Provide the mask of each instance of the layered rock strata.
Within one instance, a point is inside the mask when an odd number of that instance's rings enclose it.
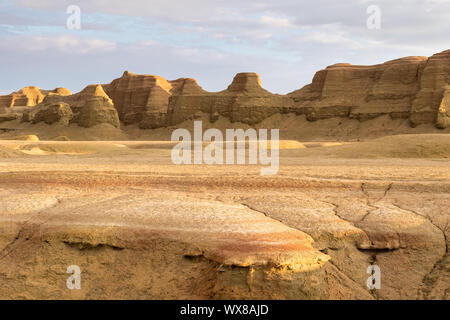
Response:
[[[202,89],[194,79],[182,78],[171,81],[155,75],[138,75],[125,71],[123,75],[109,84],[89,86],[79,93],[71,95],[64,89],[56,89],[51,92],[45,92],[36,87],[27,87],[16,93],[0,97],[0,108],[14,110],[15,107],[36,105],[42,103],[68,103],[74,112],[73,122],[78,122],[78,114],[88,99],[97,96],[112,100],[121,122],[125,124],[138,124],[141,129],[150,129],[175,125],[203,114],[208,114],[211,122],[215,121],[221,116],[233,121],[253,125],[275,114],[284,113],[293,113],[306,116],[309,121],[339,117],[357,119],[361,121],[389,114],[392,119],[409,119],[411,126],[426,124],[433,124],[440,128],[449,127],[447,94],[450,83],[450,49],[429,57],[407,57],[372,66],[358,66],[345,63],[335,64],[317,72],[309,85],[286,95],[273,94],[262,88],[259,76],[255,73],[238,73],[227,89],[219,92],[208,92]]]

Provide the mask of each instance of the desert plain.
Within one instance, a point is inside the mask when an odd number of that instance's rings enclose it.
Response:
[[[450,50],[430,57],[408,57],[373,66],[334,65],[318,72],[310,85],[288,95],[276,95],[262,89],[259,77],[253,73],[238,74],[226,91],[208,94],[191,78],[168,81],[158,76],[125,74],[107,85],[92,85],[76,95],[60,88],[51,91],[30,87],[0,98],[3,108],[0,118],[0,299],[450,299],[450,258],[449,254],[450,216],[450,86]],[[206,127],[224,131],[229,128],[279,128],[279,172],[269,176],[260,175],[261,165],[176,165],[171,160],[172,147],[171,134],[177,128],[192,129],[194,120],[202,120]],[[67,284],[69,266],[79,266],[81,286],[73,290]],[[376,288],[368,285],[375,265],[380,276]]]
[[[450,210],[450,135],[442,134],[397,135],[357,142],[320,142],[280,141],[280,168],[275,176],[260,176],[259,165],[175,165],[171,163],[171,141],[38,141],[6,140],[0,141],[0,247],[0,297],[6,299],[354,299],[448,299],[450,280],[448,246]],[[66,268],[76,264],[82,271],[81,290],[68,290]],[[381,271],[381,289],[367,289],[367,267],[377,264]]]

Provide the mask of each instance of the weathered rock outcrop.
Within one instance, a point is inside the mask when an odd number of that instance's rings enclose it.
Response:
[[[208,92],[202,89],[193,78],[182,78],[171,81],[155,75],[138,75],[125,71],[123,75],[109,84],[91,85],[76,94],[70,96],[68,90],[62,88],[51,91],[45,91],[35,87],[27,87],[16,93],[0,97],[0,107],[31,106],[42,103],[46,104],[63,102],[69,104],[74,114],[72,122],[76,123],[81,110],[91,97],[103,97],[112,101],[120,119],[124,124],[138,124],[141,129],[148,129],[176,125],[186,120],[195,118],[207,113],[212,123],[222,116],[233,122],[240,122],[253,125],[277,113],[293,113],[306,116],[309,121],[339,117],[356,119],[363,121],[388,114],[393,119],[409,119],[411,126],[423,124],[434,124],[439,128],[447,128],[448,104],[443,101],[444,92],[450,84],[450,49],[429,57],[407,57],[372,66],[357,66],[346,63],[335,64],[317,72],[311,84],[286,95],[273,94],[262,88],[259,76],[255,73],[238,73],[228,89],[218,92]]]
[[[147,128],[165,126],[167,112],[168,108],[169,98],[174,92],[184,91],[184,79],[180,79],[173,81],[169,81],[159,76],[151,75],[138,75],[125,71],[122,77],[115,80],[109,85],[105,85],[105,91],[111,97],[118,112],[120,119],[126,124],[139,123],[142,121],[141,128]]]
[[[21,115],[17,113],[0,113],[0,123],[8,121],[11,121],[19,119]]]
[[[394,118],[408,118],[412,101],[419,89],[418,78],[419,69],[426,61],[426,57],[408,57],[373,66],[353,66],[349,64],[336,64],[316,73],[312,83],[288,95],[294,99],[296,112],[300,114],[305,114],[309,120],[315,120],[336,117],[349,117],[364,120],[387,114]]]
[[[436,54],[429,58],[421,70],[419,70],[419,81],[420,90],[412,104],[410,120],[413,126],[425,123],[430,123],[436,121],[437,113],[440,106],[443,95],[446,88],[450,83],[450,50],[448,50],[443,52]]]
[[[58,123],[64,125],[68,125],[73,116],[72,110],[68,104],[64,103],[56,103],[54,104],[43,104],[26,111],[23,113],[22,122],[29,122],[34,123],[44,122],[47,124],[51,124]]]
[[[436,126],[439,128],[444,129],[450,126],[450,88],[447,88],[444,94],[443,98],[439,107],[438,112]]]
[[[64,88],[57,88],[53,90],[42,90],[39,88],[34,86],[30,86],[22,89],[9,95],[4,96],[0,96],[0,108],[2,107],[11,108],[17,106],[21,107],[28,106],[28,107],[37,105],[44,101],[47,96],[67,96],[72,94],[68,89]]]
[[[277,113],[294,113],[298,115],[304,114],[309,121],[338,117],[345,117],[357,119],[362,121],[384,115],[389,115],[392,119],[401,118],[410,120],[412,126],[424,123],[433,123],[442,122],[442,114],[438,117],[438,112],[444,90],[449,83],[448,76],[450,72],[450,50],[430,57],[407,57],[372,66],[356,66],[349,64],[336,64],[316,73],[311,84],[284,96],[273,94],[262,88],[259,76],[254,73],[241,73],[236,76],[230,86],[224,91],[213,93],[204,91],[194,79],[179,79],[171,82],[156,76],[135,75],[127,72],[120,78],[113,81],[106,90],[116,104],[121,120],[127,124],[140,123],[140,128],[154,128],[179,124],[185,120],[195,118],[201,113],[209,114],[212,123],[220,116],[226,117],[233,122],[241,122],[253,125]]]
[[[84,106],[87,100],[93,97],[104,97],[110,100],[109,96],[104,92],[102,85],[96,84],[86,86],[82,91],[75,94],[66,96],[60,95],[49,95],[45,97],[42,103],[46,104],[53,103],[61,103],[61,102],[69,104],[74,114],[74,118],[73,118],[72,122],[77,122],[80,111]]]
[[[80,113],[78,117],[78,125],[84,127],[91,127],[100,124],[105,123],[113,125],[115,127],[119,128],[120,124],[117,112],[112,102],[109,98],[99,96],[95,96],[87,100],[83,108],[81,108]]]
[[[194,79],[186,78],[169,81],[159,76],[147,75],[135,75],[126,71],[121,78],[115,80],[109,85],[105,85],[105,91],[113,100],[121,120],[126,124],[139,123],[140,128],[147,129],[175,125],[187,119],[192,119],[202,112],[209,114],[212,122],[220,115],[235,121],[254,124],[274,114],[289,109],[293,102],[289,97],[273,94],[262,88],[259,76],[255,73],[241,73],[236,76],[230,86],[224,91],[213,93],[203,90]]]
[[[187,91],[171,97],[168,108],[168,125],[175,125],[191,117],[199,112],[209,113],[211,122],[217,119],[218,115],[228,118],[233,122],[241,122],[249,124],[255,124],[276,113],[283,112],[284,109],[288,109],[292,105],[292,101],[289,97],[273,94],[262,88],[259,76],[255,73],[239,73],[235,77],[232,83],[226,90],[216,93],[200,92]]]

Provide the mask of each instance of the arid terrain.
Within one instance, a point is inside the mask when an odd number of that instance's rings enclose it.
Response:
[[[0,299],[450,299],[450,257],[448,252],[450,229],[450,49],[429,57],[407,57],[372,66],[334,65],[317,72],[311,84],[286,95],[273,94],[263,88],[257,73],[238,73],[225,91],[206,92],[191,77],[170,81],[156,75],[139,75],[128,72],[108,84],[94,84],[73,95],[68,89],[41,90],[37,87],[27,87],[0,98]],[[180,127],[192,131],[194,120],[201,120],[205,129],[279,129],[279,169],[276,175],[260,176],[261,165],[174,165],[171,156],[173,131]],[[79,266],[81,273],[81,287],[73,290],[67,287],[68,266]],[[368,268],[379,267],[381,277],[377,288],[368,289]]]
[[[171,142],[119,141],[0,141],[0,283],[0,299],[62,298],[165,299],[199,298],[213,299],[450,299],[450,262],[448,252],[450,209],[450,136],[446,134],[394,135],[365,142],[336,143],[280,141],[280,170],[276,176],[260,177],[258,166],[244,165],[218,166],[196,165],[173,165],[170,161]],[[68,265],[78,265],[82,272],[81,290],[68,290],[66,285]],[[368,291],[366,270],[373,263],[381,269],[381,289]]]

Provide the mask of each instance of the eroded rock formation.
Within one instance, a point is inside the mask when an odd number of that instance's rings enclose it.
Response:
[[[450,126],[450,88],[447,88],[445,92],[444,91],[444,96],[439,107],[436,126],[439,128],[444,129]]]
[[[407,57],[372,66],[357,66],[346,63],[335,64],[317,72],[311,84],[286,95],[273,94],[262,88],[259,76],[255,73],[238,73],[227,89],[219,92],[208,92],[202,89],[193,78],[182,78],[171,81],[155,75],[138,75],[125,71],[123,75],[109,84],[91,85],[71,96],[67,89],[56,89],[52,91],[43,91],[36,87],[27,87],[16,93],[0,97],[0,108],[15,110],[14,107],[64,102],[69,104],[74,114],[72,122],[78,123],[80,111],[89,99],[96,97],[111,99],[120,119],[125,125],[137,123],[142,130],[176,125],[186,120],[195,118],[202,114],[208,114],[211,122],[215,121],[221,116],[233,121],[253,125],[277,113],[293,113],[306,116],[309,121],[339,117],[356,119],[363,121],[388,114],[392,119],[409,119],[411,126],[423,124],[434,124],[439,128],[446,128],[448,124],[448,104],[445,91],[450,84],[450,49],[429,57]]]
[[[40,88],[33,86],[29,86],[31,87],[26,87],[18,91],[5,96],[0,96],[0,108],[4,108],[21,107],[27,106],[28,107],[37,105],[44,101],[47,96],[67,96],[72,94],[68,89],[64,88],[57,88],[53,90],[41,90]]]
[[[324,70],[317,72],[311,84],[290,94],[295,103],[295,109],[298,114],[305,114],[309,120],[315,120],[336,117],[349,117],[364,120],[387,114],[394,118],[408,118],[410,114],[411,104],[419,90],[418,75],[419,70],[428,59],[424,57],[410,57],[384,63],[380,65],[370,66],[355,66],[347,64],[339,64],[328,67]]]
[[[109,98],[99,96],[95,96],[86,101],[85,105],[81,108],[80,113],[78,118],[78,122],[79,126],[86,127],[92,127],[99,124],[105,123],[113,125],[115,127],[119,128],[120,124],[117,112],[112,102]]]
[[[72,111],[70,107],[67,103],[57,103],[53,104],[44,104],[36,107],[24,112],[22,117],[22,121],[27,122],[35,123],[44,122],[47,124],[51,124],[58,123],[64,125],[68,125],[73,116]]]

